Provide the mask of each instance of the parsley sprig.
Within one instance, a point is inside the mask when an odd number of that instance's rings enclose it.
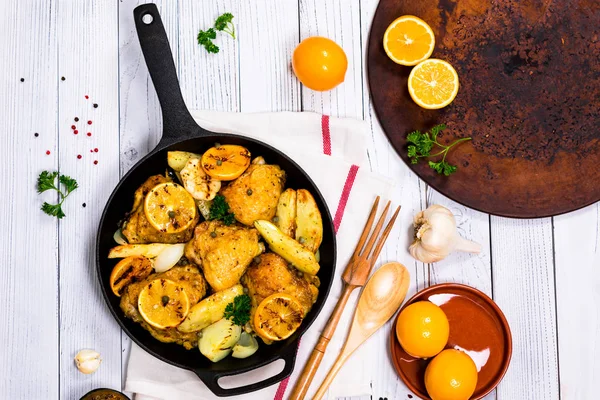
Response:
[[[40,194],[48,190],[55,190],[60,195],[60,202],[57,204],[49,204],[48,202],[44,202],[41,208],[42,211],[51,216],[56,216],[59,220],[66,216],[62,209],[62,204],[72,191],[78,188],[78,184],[76,180],[66,175],[60,175],[58,171],[52,172],[44,171],[38,176],[37,187],[37,192]],[[56,184],[56,179],[58,176],[58,184]],[[62,184],[63,190],[59,189]]]
[[[211,204],[209,214],[209,220],[222,220],[224,224],[228,226],[233,224],[235,222],[234,213],[231,212],[228,203],[223,195],[216,195]]]
[[[429,132],[422,133],[418,130],[407,134],[407,140],[410,144],[408,147],[408,156],[412,164],[417,164],[420,158],[430,158],[442,156],[442,159],[436,162],[429,160],[428,165],[440,175],[448,176],[457,171],[457,166],[451,164],[446,161],[446,156],[451,148],[461,143],[472,139],[471,137],[463,138],[457,140],[448,145],[444,145],[437,140],[439,133],[446,129],[446,124],[439,124],[430,129]],[[442,150],[433,154],[430,153],[435,145]]]
[[[234,301],[226,306],[224,314],[224,318],[230,319],[234,324],[242,326],[246,324],[250,320],[251,298],[246,294],[235,296]]]
[[[216,31],[220,31],[229,35],[234,39],[236,38],[235,33],[235,27],[232,21],[234,17],[231,13],[224,13],[216,19],[214,26],[206,30],[207,31],[200,30],[197,36],[197,40],[200,45],[204,46],[207,52],[212,53],[217,53],[221,50],[217,45],[213,43],[213,40],[216,39]]]

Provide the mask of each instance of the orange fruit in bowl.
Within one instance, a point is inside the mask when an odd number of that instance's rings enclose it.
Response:
[[[346,55],[342,48],[332,40],[324,37],[315,36],[305,39],[298,45],[294,51],[292,59],[292,65],[294,72],[303,85],[313,90],[320,91],[324,91],[331,90],[344,81],[348,63]]]
[[[453,101],[457,94],[459,89],[459,81],[457,72],[448,62],[437,59],[427,59],[413,68],[408,79],[408,87],[411,98],[421,107],[427,109],[439,109],[448,105]]]
[[[474,392],[477,384],[478,374],[476,366],[474,362],[469,355],[461,351],[452,349],[447,349],[438,354],[428,365],[425,372],[425,385],[428,393],[432,400],[468,400]]]
[[[420,301],[409,305],[401,311],[398,317],[396,327],[396,335],[399,342],[405,352],[414,357],[421,358],[427,358],[432,357],[439,353],[443,350],[447,343],[449,335],[449,323],[446,315],[440,307],[428,301]]]
[[[402,65],[411,66],[415,65],[431,56],[435,46],[435,38],[432,28],[424,21],[416,16],[406,15],[398,18],[392,22],[385,32],[383,41],[384,49],[389,57],[395,62]]]

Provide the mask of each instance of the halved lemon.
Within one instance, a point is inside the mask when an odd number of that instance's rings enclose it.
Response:
[[[388,56],[395,62],[402,65],[413,66],[430,57],[434,49],[435,43],[435,38],[432,28],[424,21],[416,16],[406,15],[398,18],[390,24],[384,35],[383,42],[384,48]]]
[[[193,198],[185,188],[175,183],[167,182],[158,185],[151,189],[145,198],[144,207],[145,216],[153,227],[164,233],[177,233],[183,231],[188,228],[194,223],[197,212],[196,204]]]
[[[111,273],[110,278],[110,282],[111,288],[114,294],[119,297],[121,296],[125,287],[131,283],[143,280],[151,274],[153,270],[152,262],[148,258],[141,256],[131,256],[123,259],[116,264]]]
[[[293,334],[301,324],[304,317],[304,310],[302,306],[295,297],[285,293],[276,293],[264,299],[258,306],[254,316],[254,328],[256,333],[263,339],[277,341],[284,340]]]
[[[186,317],[189,311],[190,306],[189,299],[185,291],[173,281],[168,279],[160,278],[152,281],[141,290],[138,299],[138,310],[143,319],[149,324],[158,329],[164,329],[174,327],[180,324]]]
[[[408,79],[408,87],[411,98],[420,106],[426,109],[439,109],[448,105],[453,101],[457,94],[459,89],[459,80],[457,72],[448,62],[437,59],[429,59],[422,62],[413,68]]]
[[[236,145],[219,145],[211,148],[204,153],[201,160],[204,171],[213,178],[225,181],[233,180],[237,178],[247,169],[250,164],[251,154],[249,150],[242,146]]]

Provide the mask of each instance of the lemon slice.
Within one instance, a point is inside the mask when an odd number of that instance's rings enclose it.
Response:
[[[180,324],[186,317],[189,311],[190,306],[189,299],[185,291],[179,286],[171,280],[161,278],[153,280],[141,290],[138,299],[138,310],[143,319],[149,324],[158,329],[164,329],[174,327]]]
[[[144,211],[147,219],[154,228],[163,233],[177,233],[185,230],[191,226],[195,221],[197,210],[194,199],[186,189],[180,185],[170,182],[166,182],[158,185],[151,189],[146,196],[144,204]]]
[[[406,15],[398,18],[390,24],[384,35],[383,42],[384,48],[388,56],[395,62],[402,65],[411,66],[415,65],[431,56],[435,46],[435,37],[432,29],[426,22],[419,18],[411,15]]]
[[[457,72],[448,62],[437,59],[429,59],[422,62],[413,68],[408,79],[408,87],[411,98],[421,107],[427,109],[438,109],[448,106],[455,98],[459,89],[459,80]]]
[[[143,280],[151,274],[153,270],[152,262],[148,258],[141,256],[131,256],[123,259],[116,264],[111,273],[110,280],[111,289],[116,296],[120,297],[125,287],[134,282]]]
[[[263,339],[277,341],[284,340],[293,334],[301,324],[304,316],[304,311],[303,307],[296,298],[288,294],[282,293],[276,293],[264,299],[259,305],[254,316],[254,328],[256,333]]]
[[[212,147],[204,153],[201,160],[204,171],[213,178],[224,181],[229,181],[237,178],[250,166],[251,155],[250,151],[244,147],[237,145],[220,145],[217,147]]]

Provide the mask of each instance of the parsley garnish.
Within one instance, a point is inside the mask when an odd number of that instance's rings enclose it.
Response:
[[[230,212],[229,206],[224,196],[218,194],[213,200],[210,207],[209,216],[209,220],[222,220],[223,223],[228,226],[235,222],[234,213]]]
[[[224,318],[230,319],[233,323],[237,325],[244,326],[250,319],[251,299],[247,294],[243,294],[235,297],[233,302],[229,303],[226,307],[224,314]]]
[[[412,164],[417,164],[420,158],[427,158],[443,156],[440,161],[436,162],[429,160],[428,165],[435,170],[438,174],[448,176],[457,171],[457,167],[445,161],[448,153],[451,148],[461,143],[472,139],[471,137],[463,138],[457,140],[448,145],[444,145],[437,141],[438,134],[446,128],[446,124],[440,124],[431,128],[429,132],[422,133],[419,131],[410,132],[407,136],[408,143],[412,143],[408,147],[408,156]],[[434,145],[442,149],[442,150],[434,154],[430,154]]]
[[[200,30],[197,36],[197,40],[200,45],[204,46],[207,52],[212,53],[218,53],[220,50],[218,46],[212,42],[216,37],[216,32],[215,30],[223,32],[230,35],[234,39],[236,38],[235,33],[235,27],[232,22],[232,19],[235,17],[230,13],[224,13],[216,19],[215,23],[213,28],[206,29],[206,31]]]
[[[230,35],[234,39],[236,38],[235,33],[235,27],[232,22],[232,19],[235,17],[230,13],[224,13],[216,19],[214,26],[216,30],[221,31]]]
[[[78,188],[78,184],[75,179],[65,175],[61,175],[56,171],[54,172],[44,171],[38,176],[37,189],[37,193],[42,193],[48,190],[55,190],[60,196],[60,202],[57,204],[51,204],[44,202],[41,208],[46,214],[57,217],[58,219],[62,219],[65,215],[62,209],[62,204],[71,192]],[[59,182],[57,186],[55,183],[57,176]],[[59,188],[62,183],[64,191]]]

